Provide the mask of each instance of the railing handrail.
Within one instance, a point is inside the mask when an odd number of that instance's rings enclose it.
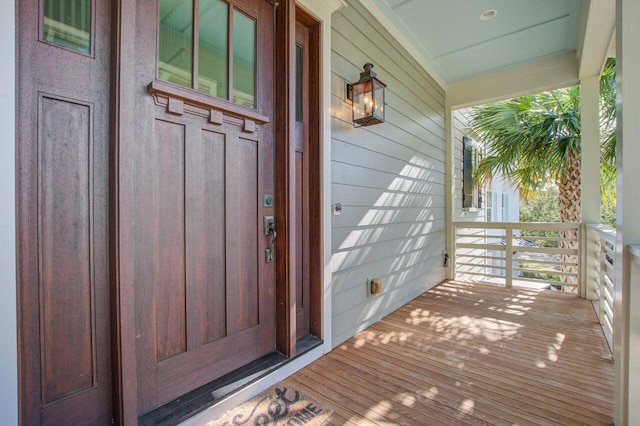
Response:
[[[585,225],[589,231],[593,232],[599,238],[604,240],[613,245],[615,245],[617,232],[615,228],[606,225],[594,223],[587,223]]]
[[[575,222],[576,223],[570,222],[483,222],[461,221],[452,221],[453,225],[458,228],[483,229],[498,229],[507,228],[511,229],[534,230],[544,228],[547,230],[567,230],[578,229],[581,225],[581,223]]]

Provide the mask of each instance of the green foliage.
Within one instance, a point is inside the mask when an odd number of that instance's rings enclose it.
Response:
[[[557,204],[558,192],[555,187],[551,187],[536,192],[528,199],[522,199],[520,202],[520,209],[519,218],[520,222],[559,222],[559,217]],[[536,240],[535,237],[559,237],[558,231],[532,230],[522,230],[521,235],[537,242],[538,245],[545,247],[556,247],[556,241]]]
[[[615,67],[616,63],[614,58],[609,58],[606,63],[600,81],[600,118],[601,140],[601,159],[606,176],[603,177],[610,181],[615,180],[616,137],[616,88]]]
[[[557,204],[558,190],[552,186],[543,190],[537,191],[528,199],[521,199],[519,207],[519,222],[558,222],[559,218]],[[615,227],[616,221],[616,190],[615,185],[610,185],[601,192],[601,214],[600,223],[606,225]],[[541,231],[523,231],[522,236],[558,237],[558,233]],[[539,244],[546,246],[551,246],[546,242],[539,241]]]
[[[567,169],[570,152],[579,155],[580,149],[580,96],[579,87],[571,87],[537,95],[521,97],[475,108],[472,113],[472,126],[487,147],[487,156],[477,165],[476,176],[487,178],[493,173],[500,174],[520,190],[521,195],[526,198],[550,182],[562,180]]]
[[[520,211],[519,218],[521,222],[559,222],[559,217],[557,207],[557,202],[558,192],[555,186],[547,189],[536,192],[533,196],[526,200],[522,200],[520,203]]]
[[[555,274],[551,274],[543,272],[536,272],[535,269],[539,268],[543,268],[545,267],[538,264],[527,263],[525,262],[519,262],[519,267],[522,268],[533,269],[529,271],[522,271],[521,274],[522,277],[535,279],[544,281],[553,282],[560,282],[561,280],[559,275]]]
[[[602,200],[601,205],[600,223],[606,225],[614,227],[616,226],[616,204],[615,195],[616,191],[615,186],[611,191],[613,194],[613,200],[606,201],[606,199]]]

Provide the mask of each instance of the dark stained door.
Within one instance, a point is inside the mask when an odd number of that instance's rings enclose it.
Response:
[[[133,245],[123,248],[132,255],[122,259],[122,268],[132,271],[135,297],[138,410],[140,414],[186,393],[275,350],[274,263],[267,263],[265,253],[273,237],[264,234],[263,217],[275,213],[264,197],[273,193],[273,6],[265,0],[183,0],[139,0],[137,4],[135,54],[136,62],[134,138],[124,142],[132,157],[121,162],[120,171],[128,179],[120,203],[121,214],[132,222],[120,225],[131,229]]]
[[[23,425],[104,425],[112,423],[111,397],[108,231],[108,197],[110,2],[94,0],[22,0],[18,2],[18,58],[19,68],[17,200],[20,392],[20,418]]]
[[[309,334],[310,326],[310,214],[309,180],[310,176],[310,157],[309,134],[310,130],[309,91],[309,29],[300,22],[296,20],[296,69],[295,73],[296,83],[295,117],[296,121],[295,139],[296,195],[295,201],[296,217],[295,229],[296,241],[296,255],[295,259],[296,271],[296,337],[299,339]]]

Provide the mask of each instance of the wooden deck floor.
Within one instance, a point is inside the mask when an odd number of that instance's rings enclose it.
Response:
[[[541,425],[612,424],[613,394],[613,366],[612,357],[590,302],[571,295],[542,290],[498,287],[489,285],[449,282],[438,286],[354,337],[285,381],[330,405],[336,411],[326,424],[377,425],[401,424],[424,425],[502,424]]]

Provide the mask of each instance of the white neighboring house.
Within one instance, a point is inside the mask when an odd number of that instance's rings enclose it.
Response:
[[[485,194],[485,214],[487,222],[519,222],[519,194],[518,190],[507,183],[501,175],[493,176]]]
[[[507,183],[502,175],[497,175],[492,177],[485,195],[486,199],[485,204],[487,222],[519,222],[519,193],[517,189]],[[493,268],[490,273],[497,275],[504,275],[504,269],[500,268]],[[487,234],[493,234],[502,236],[500,230],[486,229]],[[493,260],[493,264],[497,266],[504,266],[505,261],[497,260]],[[496,256],[499,254],[489,252],[489,256]]]
[[[474,208],[482,209],[482,212],[478,213],[479,220],[489,222],[519,222],[519,191],[511,185],[500,175],[493,175],[490,181],[480,188],[476,187],[473,189],[474,193]],[[455,117],[457,122],[461,124],[462,131],[462,135],[472,139],[475,150],[480,155],[475,158],[481,157],[486,154],[483,142],[473,131],[470,125],[470,120],[471,108],[465,108],[454,112]],[[462,166],[462,151],[458,160]],[[463,178],[459,181],[464,185]],[[460,146],[462,150],[462,144]]]
[[[461,131],[459,135],[460,141],[460,157],[456,160],[460,165],[460,172],[463,176],[458,180],[463,187],[458,192],[472,194],[472,206],[463,208],[460,216],[464,220],[472,220],[468,217],[473,215],[475,221],[494,222],[519,222],[519,191],[507,182],[502,175],[493,175],[490,181],[481,186],[473,184],[471,190],[465,187],[470,181],[464,178],[465,171],[462,136],[471,139],[473,147],[472,158],[472,167],[476,166],[481,157],[486,154],[483,142],[473,130],[470,125],[471,108],[467,108],[453,112]],[[491,261],[498,268],[486,268],[484,273],[492,275],[504,275],[504,261],[498,260]],[[486,229],[482,235],[495,235],[499,237],[504,237],[500,230]],[[488,256],[497,257],[501,255],[490,250],[485,254]],[[486,243],[491,243],[497,240],[484,237]]]

